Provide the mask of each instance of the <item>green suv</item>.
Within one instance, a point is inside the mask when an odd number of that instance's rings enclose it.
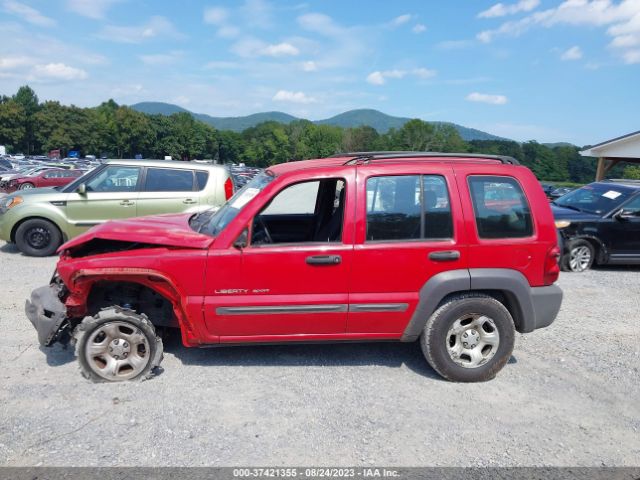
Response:
[[[0,239],[13,243],[26,255],[45,256],[53,254],[61,244],[94,226],[110,220],[164,213],[196,212],[220,206],[233,195],[234,187],[231,175],[226,167],[188,162],[145,160],[110,160],[64,187],[52,188],[41,188],[17,192],[0,199]]]

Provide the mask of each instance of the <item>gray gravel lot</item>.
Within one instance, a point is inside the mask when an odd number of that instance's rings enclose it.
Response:
[[[640,268],[602,269],[581,274],[563,274],[559,283],[565,291],[565,303],[557,320],[550,328],[517,338],[513,358],[495,380],[484,384],[455,384],[440,380],[423,359],[418,344],[363,344],[185,349],[176,338],[165,346],[164,373],[147,382],[95,385],[81,378],[71,349],[39,349],[34,329],[23,314],[24,300],[32,289],[49,281],[56,259],[23,257],[14,247],[0,243],[1,287],[0,316],[0,466],[111,466],[360,465],[435,466],[538,466],[543,465],[640,466],[640,389],[639,385],[640,339]]]

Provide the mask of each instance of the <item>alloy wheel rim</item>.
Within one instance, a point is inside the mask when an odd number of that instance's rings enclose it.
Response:
[[[570,254],[569,265],[572,271],[577,272],[581,272],[586,270],[591,260],[591,252],[589,248],[583,245],[575,248],[571,250]]]
[[[498,330],[493,319],[485,315],[479,314],[468,314],[457,319],[448,331],[445,341],[448,354],[451,360],[458,365],[465,368],[478,368],[490,361],[498,350],[500,339]]]
[[[24,184],[23,183],[20,187],[20,189],[29,189],[34,188],[33,185],[32,185],[28,183]]]
[[[144,370],[150,361],[150,351],[148,339],[138,328],[126,322],[115,321],[106,323],[94,331],[87,340],[84,350],[88,365],[94,373],[109,381],[119,381],[134,378]]]

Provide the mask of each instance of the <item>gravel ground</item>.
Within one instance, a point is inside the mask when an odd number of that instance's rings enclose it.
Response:
[[[93,384],[81,378],[71,350],[38,348],[35,332],[23,313],[24,300],[32,289],[49,281],[56,259],[25,258],[9,245],[0,244],[3,287],[0,309],[0,466],[215,466],[254,465],[535,466],[640,466],[640,390],[638,386],[640,354],[640,268],[602,269],[581,274],[563,274],[559,282],[565,292],[565,302],[558,318],[551,327],[517,338],[513,358],[495,380],[484,384],[455,384],[441,380],[423,360],[418,344],[370,344],[184,349],[176,339],[165,346],[164,373],[145,383]]]

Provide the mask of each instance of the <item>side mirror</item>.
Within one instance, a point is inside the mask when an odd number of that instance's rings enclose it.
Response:
[[[633,219],[638,218],[640,212],[633,210],[619,209],[621,210],[619,210],[613,214],[613,218],[614,218],[619,221],[627,221]]]
[[[80,194],[81,195],[85,195],[87,191],[86,189],[86,185],[83,183],[81,183],[77,188],[76,192]]]
[[[234,248],[237,248],[238,250],[242,250],[247,247],[248,243],[248,228],[245,228],[233,243]]]

